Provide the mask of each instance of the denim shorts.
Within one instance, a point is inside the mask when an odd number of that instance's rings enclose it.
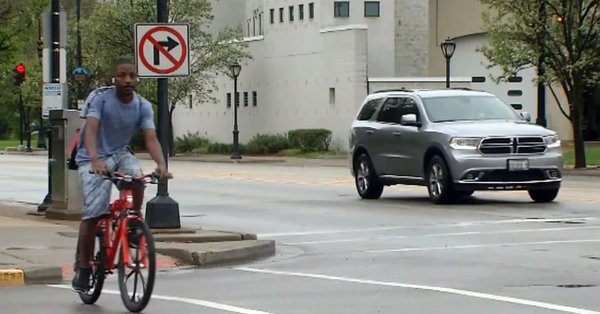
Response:
[[[79,163],[78,172],[83,192],[83,199],[82,220],[87,220],[97,218],[109,212],[110,201],[112,188],[112,182],[109,180],[105,180],[102,176],[93,174],[89,172],[92,167],[90,162]],[[116,153],[102,160],[106,164],[107,170],[112,172],[117,171],[127,175],[138,176],[142,176],[142,169],[137,159],[127,150]]]

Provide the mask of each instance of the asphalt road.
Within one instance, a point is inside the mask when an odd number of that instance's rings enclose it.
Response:
[[[275,164],[217,164],[178,162],[170,165],[177,178],[170,183],[170,195],[180,203],[183,224],[187,226],[255,232],[262,238],[277,239],[278,256],[251,264],[198,270],[184,269],[160,273],[154,297],[145,313],[510,313],[600,313],[599,285],[600,255],[600,179],[592,177],[567,178],[556,203],[542,205],[531,203],[526,192],[480,192],[463,203],[446,206],[434,206],[428,202],[424,187],[394,187],[386,190],[381,201],[362,201],[357,198],[347,169],[331,167],[287,167]],[[113,277],[106,293],[94,307],[81,305],[76,295],[63,286],[33,286],[0,289],[0,308],[2,313],[124,313]],[[0,199],[40,203],[46,192],[45,159],[40,157],[0,156]],[[156,188],[150,187],[146,199],[151,198]],[[143,162],[146,169],[150,169],[151,163]]]

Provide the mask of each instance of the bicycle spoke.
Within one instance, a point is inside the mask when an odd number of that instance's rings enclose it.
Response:
[[[138,275],[137,277],[138,272],[136,270],[136,275],[134,277],[134,285],[132,297],[132,301],[136,302],[135,299],[137,288],[137,283],[138,279],[137,281]]]
[[[142,296],[145,294],[146,290],[146,282],[143,275],[140,270],[139,263],[140,262],[137,262],[135,267],[132,267],[131,270],[124,281],[128,282],[132,275],[136,275],[134,277],[134,285],[132,294],[130,299],[134,302],[136,302],[136,301],[135,297],[139,294],[137,294],[138,288],[138,276],[139,278],[142,290]]]

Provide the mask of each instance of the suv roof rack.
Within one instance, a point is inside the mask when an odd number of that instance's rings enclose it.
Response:
[[[407,89],[403,87],[402,88],[390,89],[383,90],[379,90],[375,92],[374,93],[374,94],[378,93],[395,92],[413,92],[415,91],[411,89]]]

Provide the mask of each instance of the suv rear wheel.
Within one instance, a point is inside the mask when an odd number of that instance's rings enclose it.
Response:
[[[528,192],[532,200],[539,203],[545,203],[552,202],[556,197],[560,189],[556,188],[555,189],[533,190],[528,190]]]
[[[447,203],[452,199],[454,190],[451,175],[444,159],[438,155],[435,155],[429,162],[426,171],[426,182],[430,198],[434,203],[439,204]]]
[[[363,153],[356,159],[355,166],[355,183],[358,194],[364,199],[378,199],[381,195],[384,188],[383,184],[380,183],[369,157],[367,154]]]

